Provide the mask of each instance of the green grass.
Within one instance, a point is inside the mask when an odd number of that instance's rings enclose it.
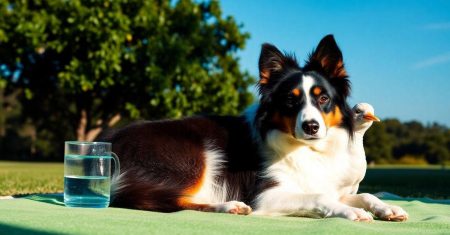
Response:
[[[389,166],[382,166],[370,167],[367,171],[364,181],[360,185],[360,192],[365,192],[374,193],[382,191],[390,192],[405,197],[428,197],[438,199],[450,199],[450,170],[442,170],[440,166],[413,166],[391,165]],[[63,163],[39,163],[17,162],[0,161],[0,196],[36,193],[54,193],[63,191]]]
[[[46,193],[63,192],[63,176],[64,168],[62,163],[40,163],[18,162],[0,161],[0,196],[36,193]]]

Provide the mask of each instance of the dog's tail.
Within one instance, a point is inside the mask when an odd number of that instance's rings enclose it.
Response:
[[[128,170],[123,172],[117,177],[113,179],[111,187],[111,206],[134,209],[146,210],[164,212],[171,212],[178,211],[182,209],[178,204],[178,202],[182,195],[181,196],[182,189],[176,184],[154,178],[147,177],[134,170]]]

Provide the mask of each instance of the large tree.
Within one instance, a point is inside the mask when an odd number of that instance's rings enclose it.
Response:
[[[236,52],[244,47],[248,34],[241,32],[241,28],[231,16],[223,18],[218,1],[201,2],[190,0],[171,1],[167,0],[105,0],[99,1],[23,0],[19,1],[0,1],[0,86],[6,94],[19,91],[24,115],[46,136],[53,136],[59,140],[65,139],[92,140],[102,130],[124,119],[178,117],[199,113],[236,114],[251,102],[252,96],[247,89],[253,78],[240,69]]]

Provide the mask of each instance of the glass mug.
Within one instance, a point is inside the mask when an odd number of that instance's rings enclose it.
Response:
[[[71,207],[105,208],[109,206],[110,201],[111,179],[117,177],[120,173],[120,165],[118,157],[111,150],[111,143],[103,142],[93,142],[67,141],[65,143],[64,170],[64,202],[66,206]],[[111,160],[114,160],[114,173],[111,178]]]

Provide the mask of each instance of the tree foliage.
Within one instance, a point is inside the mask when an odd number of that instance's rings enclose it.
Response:
[[[413,121],[402,123],[396,119],[387,119],[382,122],[374,124],[366,133],[364,139],[364,143],[367,157],[369,162],[382,163],[398,163],[415,164],[419,163],[442,164],[450,160],[450,129],[444,126],[439,125],[435,123],[427,126],[422,125],[421,122]]]
[[[158,0],[106,0],[98,1],[22,0],[12,2],[0,1],[0,87],[6,95],[19,90],[23,118],[32,122],[38,131],[39,138],[58,141],[65,139],[91,140],[103,129],[125,119],[153,119],[178,117],[200,113],[236,114],[251,102],[252,96],[247,89],[254,79],[247,73],[240,70],[238,58],[236,52],[244,47],[248,34],[241,32],[241,28],[231,16],[223,17],[218,1],[199,2],[191,0],[170,1]]]

